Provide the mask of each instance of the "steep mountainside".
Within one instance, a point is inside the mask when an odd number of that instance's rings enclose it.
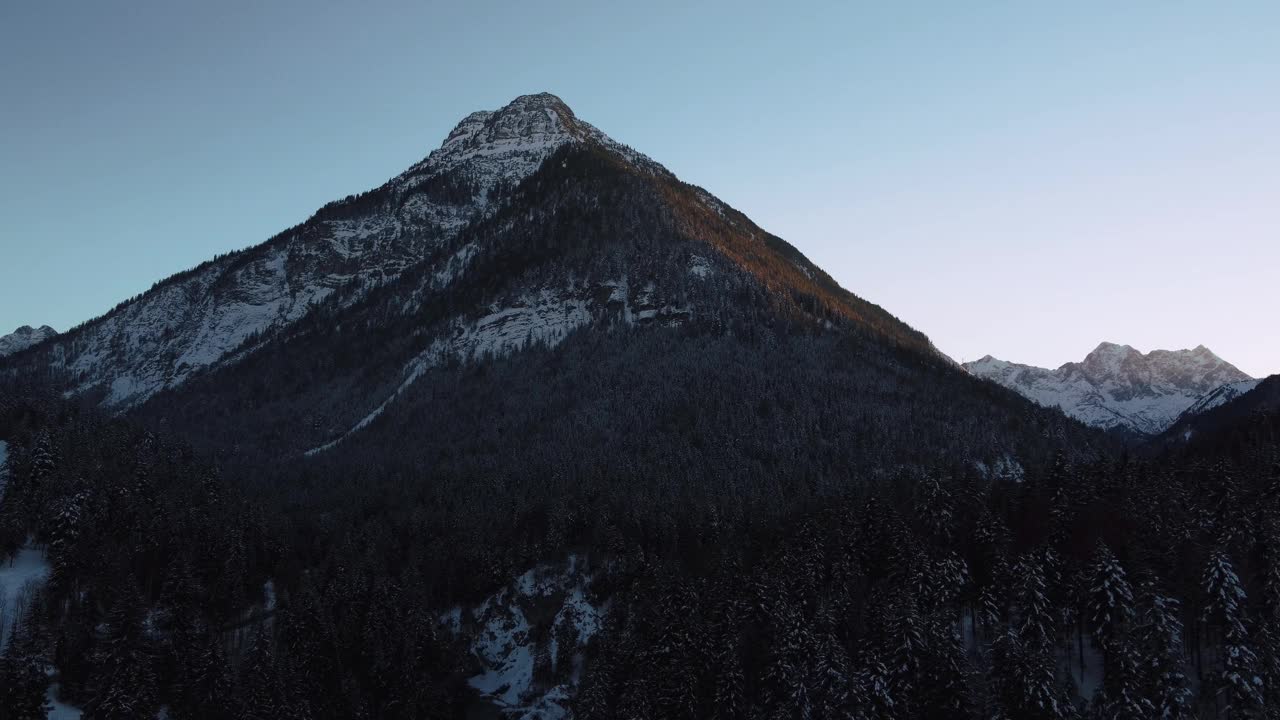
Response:
[[[552,95],[522,96],[497,112],[472,113],[428,158],[374,191],[326,206],[305,223],[255,247],[165,280],[150,292],[6,365],[9,375],[51,376],[64,392],[98,398],[110,408],[135,412],[206,447],[257,463],[344,451],[324,462],[382,468],[451,468],[459,479],[480,467],[517,476],[575,466],[583,474],[627,475],[619,468],[640,458],[678,478],[700,465],[708,477],[744,476],[754,482],[763,467],[780,474],[769,482],[843,482],[858,469],[882,471],[930,463],[1006,469],[1048,458],[1064,437],[1076,438],[1072,452],[1098,453],[1097,440],[1082,428],[967,376],[936,351],[924,335],[842,288],[798,251],[700,188],[682,183],[657,163],[605,137]],[[591,453],[576,444],[593,437]]]
[[[1249,377],[1204,347],[1177,351],[1157,350],[1144,354],[1129,346],[1103,342],[1080,363],[1068,363],[1054,370],[1003,361],[989,356],[963,365],[973,375],[989,379],[1014,390],[1044,406],[1060,408],[1069,415],[1098,428],[1124,430],[1150,435],[1159,433],[1168,427],[1187,409],[1225,385],[1250,381]]]
[[[100,393],[106,405],[122,409],[138,404],[164,388],[177,386],[201,369],[214,365],[239,349],[252,349],[259,334],[293,324],[323,300],[343,307],[425,259],[432,271],[427,286],[443,287],[472,260],[475,246],[449,244],[465,226],[495,213],[503,197],[559,146],[590,143],[649,173],[666,173],[658,165],[609,139],[578,118],[557,98],[545,94],[520,97],[499,111],[473,113],[460,122],[441,147],[380,188],[327,205],[306,222],[252,248],[217,258],[158,283],[150,291],[71,331],[24,362],[26,370],[52,370],[70,393]]]
[[[1249,379],[1225,384],[1203,395],[1194,403],[1179,415],[1178,421],[1196,416],[1233,400],[1255,389],[1262,380],[1256,379]]]
[[[53,328],[46,325],[39,328],[33,328],[29,326],[23,326],[18,328],[12,333],[0,337],[0,357],[7,356],[28,348],[58,334]]]

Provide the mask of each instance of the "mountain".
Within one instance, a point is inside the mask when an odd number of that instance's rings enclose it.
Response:
[[[178,386],[195,373],[254,346],[260,334],[291,325],[321,302],[345,306],[412,266],[430,265],[431,274],[424,286],[443,288],[470,263],[478,247],[450,243],[466,226],[496,213],[502,197],[529,175],[559,146],[590,144],[647,173],[666,173],[657,164],[614,142],[576,116],[556,97],[543,94],[521,97],[496,112],[476,112],[463,119],[434,153],[377,189],[325,205],[309,220],[255,247],[223,256],[157,283],[150,291],[71,331],[30,362],[59,372],[73,394],[96,394],[108,406],[124,409],[142,402],[164,388]]]
[[[1193,350],[1155,350],[1145,354],[1129,346],[1103,342],[1079,363],[1067,363],[1054,370],[1003,361],[989,356],[963,365],[970,373],[1008,387],[1044,406],[1061,408],[1066,414],[1095,427],[1130,431],[1145,435],[1158,434],[1174,423],[1181,414],[1203,399],[1206,404],[1214,401],[1209,396],[1231,383],[1235,389],[1222,389],[1219,398],[1241,390],[1251,378],[1201,345]]]
[[[29,326],[23,326],[18,328],[12,333],[0,337],[0,357],[7,356],[28,348],[58,334],[53,328],[46,325],[39,328],[33,328]]]
[[[521,96],[497,111],[468,114],[428,157],[378,188],[325,206],[307,221],[255,246],[178,274],[100,317],[0,365],[0,376],[48,378],[58,390],[175,433],[251,475],[287,485],[302,471],[373,484],[431,467],[434,493],[453,487],[452,503],[475,496],[475,473],[498,479],[515,495],[554,482],[567,497],[581,478],[603,478],[650,497],[626,501],[656,508],[655,499],[738,488],[742,502],[781,513],[776,493],[826,494],[868,476],[938,465],[1010,477],[1057,454],[1064,437],[1082,458],[1105,452],[1106,441],[1008,391],[974,379],[935,350],[925,335],[843,288],[792,246],[755,225],[748,217],[581,120],[555,95]]]
[[[439,149],[381,188],[327,206],[305,223],[261,245],[179,276],[68,337],[44,354],[54,368],[98,367],[63,375],[68,391],[97,393],[109,407],[129,410],[221,451],[260,457],[320,456],[340,445],[347,451],[336,463],[371,452],[387,463],[449,445],[451,457],[481,454],[486,441],[505,445],[513,458],[527,445],[570,449],[581,434],[557,423],[617,421],[616,432],[592,432],[624,457],[638,449],[617,447],[641,436],[681,445],[676,458],[694,442],[742,443],[745,427],[794,454],[815,441],[855,467],[894,467],[935,455],[999,468],[1045,455],[1050,443],[1029,429],[1050,423],[1049,436],[1076,432],[1017,398],[977,383],[934,349],[925,335],[842,288],[796,249],[702,189],[682,182],[656,162],[606,137],[550,94],[520,97],[500,110],[467,115]],[[490,438],[496,423],[482,411],[529,418],[522,437]],[[826,432],[807,421],[769,435],[784,417],[829,418]],[[110,357],[98,349],[108,330],[124,338]],[[237,318],[221,333],[205,332],[212,321],[187,318]],[[708,436],[668,437],[693,423]],[[595,381],[609,393],[575,391]],[[908,424],[927,442],[907,442]],[[606,460],[578,454],[568,464]],[[358,273],[360,281],[335,280]]]

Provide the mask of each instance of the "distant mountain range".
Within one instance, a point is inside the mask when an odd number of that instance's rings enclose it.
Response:
[[[26,349],[58,334],[53,328],[46,325],[35,329],[30,326],[24,326],[17,328],[14,332],[7,335],[0,336],[0,358]]]
[[[1054,370],[1004,361],[989,356],[963,365],[970,373],[1010,388],[1045,407],[1057,407],[1070,416],[1101,429],[1127,431],[1145,435],[1157,435],[1173,425],[1185,412],[1200,412],[1221,404],[1253,388],[1258,382],[1201,345],[1192,350],[1155,350],[1145,354],[1130,346],[1103,342],[1080,362],[1069,362]]]

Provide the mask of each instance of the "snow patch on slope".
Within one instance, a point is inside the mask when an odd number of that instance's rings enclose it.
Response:
[[[616,311],[621,321],[629,325],[679,325],[693,316],[693,307],[664,302],[651,282],[633,293],[628,277],[594,284],[572,281],[567,288],[541,288],[505,301],[490,303],[485,314],[475,319],[454,318],[421,353],[406,365],[396,389],[374,409],[336,439],[305,451],[304,455],[312,456],[330,449],[373,422],[426,372],[453,359],[467,364],[505,357],[534,345],[554,347],[564,341],[573,331],[603,319],[608,313]]]
[[[689,273],[694,276],[703,279],[712,274],[712,269],[708,260],[701,256],[695,255],[691,257],[689,268]]]
[[[601,629],[608,610],[608,602],[592,603],[590,587],[595,575],[582,557],[571,554],[562,565],[541,565],[526,572],[472,609],[454,608],[440,617],[443,628],[468,639],[468,647],[479,664],[480,671],[467,681],[510,720],[546,720],[570,717],[566,702],[581,679],[582,650]],[[549,627],[534,628],[528,617],[550,617]],[[559,657],[568,657],[574,666],[566,668],[554,667]],[[573,649],[563,652],[557,645],[564,638],[574,643]],[[548,665],[538,669],[539,658]]]

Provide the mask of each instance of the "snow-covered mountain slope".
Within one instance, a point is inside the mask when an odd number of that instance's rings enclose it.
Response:
[[[1193,404],[1180,414],[1179,419],[1185,418],[1200,414],[1229,402],[1255,389],[1261,381],[1260,379],[1250,379],[1225,384],[1203,395]]]
[[[1220,390],[1225,395],[1233,392],[1223,386],[1243,388],[1251,378],[1203,346],[1190,350],[1155,350],[1145,354],[1129,346],[1103,342],[1081,362],[1065,364],[1054,370],[1008,362],[988,356],[963,365],[971,374],[988,379],[1010,388],[1044,406],[1056,407],[1087,424],[1106,429],[1121,429],[1149,435],[1160,433],[1174,423],[1181,414],[1200,401],[1213,402],[1209,396]]]
[[[1280,412],[1280,375],[1273,375],[1266,378],[1239,382],[1226,385],[1208,394],[1186,411],[1152,445],[1157,447],[1185,446],[1189,443],[1195,444],[1207,442],[1211,445],[1215,437],[1220,439],[1241,430],[1250,423]]]
[[[660,165],[614,141],[580,119],[556,96],[542,94],[519,97],[501,110],[469,114],[429,156],[380,188],[324,206],[308,221],[250,249],[224,256],[158,283],[152,290],[67,333],[27,365],[61,371],[68,394],[100,393],[106,406],[122,409],[138,404],[161,390],[182,384],[193,374],[226,359],[239,349],[251,349],[263,335],[289,326],[323,302],[345,307],[401,274],[407,268],[433,259],[434,270],[429,276],[436,290],[449,285],[473,258],[475,247],[447,248],[449,242],[466,226],[495,214],[505,196],[552,153],[565,145],[589,143],[650,174],[666,174]]]
[[[33,328],[29,326],[23,326],[18,328],[12,333],[0,337],[0,357],[6,356],[28,348],[58,334],[53,328],[46,325],[39,328]]]

